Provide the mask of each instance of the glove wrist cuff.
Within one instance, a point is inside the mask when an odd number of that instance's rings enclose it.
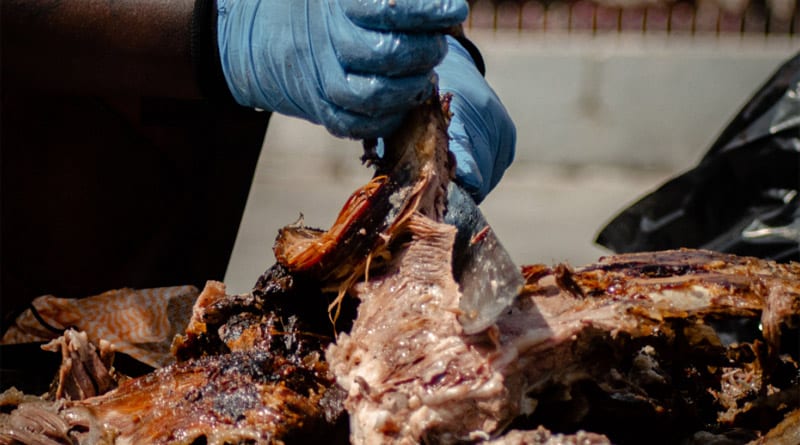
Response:
[[[192,16],[191,29],[191,55],[194,73],[198,88],[203,96],[214,101],[234,104],[235,101],[227,85],[223,72],[217,42],[217,15],[216,0],[196,0]]]

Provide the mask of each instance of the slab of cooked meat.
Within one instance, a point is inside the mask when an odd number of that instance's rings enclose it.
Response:
[[[319,259],[342,254],[335,243],[319,249],[320,243],[296,243],[286,235],[278,239],[278,252],[292,252],[292,257],[278,257],[290,270],[294,265],[292,258],[310,258],[318,277],[345,277],[346,288],[361,301],[351,331],[340,335],[325,353],[339,384],[346,390],[352,443],[449,443],[489,439],[514,421],[547,422],[567,431],[586,425],[613,434],[615,439],[627,440],[626,429],[613,419],[623,413],[672,442],[698,428],[724,429],[753,412],[766,419],[770,397],[788,401],[798,392],[797,359],[780,353],[781,329],[796,325],[800,304],[800,267],[701,251],[673,251],[608,257],[583,268],[532,266],[524,269],[529,281],[524,291],[490,329],[478,335],[465,336],[457,320],[460,294],[450,266],[455,229],[442,223],[444,187],[449,179],[446,155],[433,156],[429,153],[447,153],[446,112],[440,116],[435,106],[415,115],[426,124],[411,127],[425,130],[410,141],[402,138],[387,141],[387,150],[416,159],[392,171],[428,192],[402,196],[387,214],[379,204],[369,207],[358,223],[381,220],[379,241],[370,253],[349,262],[367,265],[337,275],[327,271],[342,268]],[[715,320],[760,318],[764,341],[725,346],[711,324]],[[320,232],[312,238],[325,240],[340,232],[341,218],[330,232]],[[797,403],[789,403],[769,414],[776,420]],[[756,436],[770,425],[748,424]],[[378,252],[381,262],[370,267],[369,256]]]
[[[611,256],[574,271],[564,266],[527,268],[528,285],[514,305],[497,321],[497,330],[483,341],[492,343],[492,363],[506,376],[520,382],[513,392],[522,395],[521,406],[527,407],[533,420],[565,428],[577,425],[613,433],[615,441],[635,441],[626,425],[632,422],[670,444],[692,430],[748,428],[756,435],[800,404],[797,344],[781,349],[781,332],[797,324],[800,311],[800,264],[783,264],[704,251],[680,250]],[[721,321],[735,322],[743,338],[752,337],[750,342],[725,343],[718,332],[725,332]],[[553,420],[553,410],[564,410],[570,414]],[[746,333],[748,319],[761,326]],[[776,410],[781,401],[791,401]]]
[[[119,387],[102,395],[70,401],[63,399],[52,402],[22,400],[14,397],[0,403],[5,411],[15,408],[9,415],[0,415],[0,443],[83,444],[111,443],[122,444],[140,444],[311,443],[335,439],[343,418],[342,394],[323,360],[322,349],[326,339],[304,329],[295,317],[282,317],[277,310],[262,307],[263,301],[253,294],[228,296],[221,283],[209,282],[197,302],[192,320],[185,336],[175,340],[175,351],[183,361],[154,371],[142,377],[122,382]],[[69,367],[79,371],[76,379],[62,366],[61,380],[68,383],[97,381],[91,366]],[[262,295],[280,293],[287,289],[274,280],[272,289],[262,289]]]
[[[172,344],[178,363],[121,383],[115,390],[88,398],[106,378],[93,355],[80,366],[62,367],[62,383],[74,382],[76,400],[36,401],[12,392],[0,396],[0,443],[306,443],[310,441],[366,443],[679,443],[795,443],[800,429],[800,375],[796,340],[800,299],[800,264],[785,264],[697,250],[681,250],[610,256],[583,267],[533,265],[522,268],[527,285],[489,330],[465,336],[458,321],[460,292],[451,268],[455,228],[441,222],[446,210],[446,188],[454,166],[447,149],[447,102],[432,101],[413,113],[400,133],[388,139],[374,179],[350,198],[329,232],[293,225],[282,230],[275,245],[278,260],[246,295],[226,295],[223,284],[210,282],[197,300],[187,331]],[[69,359],[82,355],[65,339],[61,349]]]
[[[453,230],[423,219],[411,219],[408,225],[415,239],[383,273],[352,289],[362,301],[352,330],[328,349],[327,357],[340,384],[349,392],[346,405],[351,417],[351,435],[355,443],[448,443],[488,438],[522,415],[533,428],[540,422],[569,431],[582,426],[613,435],[616,440],[635,443],[635,437],[628,437],[630,422],[660,434],[652,442],[672,443],[694,430],[749,427],[754,439],[800,403],[797,358],[780,352],[780,330],[796,325],[800,306],[800,264],[782,265],[760,260],[700,251],[675,251],[609,257],[581,269],[534,267],[527,269],[529,280],[524,292],[491,329],[481,335],[463,336],[457,321],[458,293],[446,266]],[[765,341],[725,345],[710,323],[718,319],[760,319]]]

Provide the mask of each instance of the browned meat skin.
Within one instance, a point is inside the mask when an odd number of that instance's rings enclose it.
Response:
[[[291,278],[277,273],[272,278],[273,286],[259,296],[252,294],[227,296],[221,283],[210,282],[201,294],[185,337],[176,341],[175,349],[186,361],[136,380],[101,398],[87,401],[87,405],[98,418],[119,432],[118,443],[191,443],[199,437],[205,437],[208,443],[226,443],[330,440],[343,410],[343,395],[322,359],[322,347],[328,342],[316,335],[305,333],[295,317],[282,317],[274,311],[264,310],[265,298],[291,290]],[[324,312],[324,304],[319,304],[319,310]],[[137,421],[130,420],[137,413]]]
[[[529,284],[511,309],[497,321],[497,331],[474,341],[486,345],[493,367],[504,374],[510,393],[523,395],[519,402],[526,414],[558,407],[572,413],[572,418],[561,416],[562,425],[577,425],[604,409],[600,402],[612,405],[618,416],[630,409],[629,421],[643,415],[642,422],[655,422],[651,427],[668,429],[683,422],[696,422],[695,427],[734,425],[763,431],[768,426],[746,418],[749,410],[764,420],[798,406],[800,400],[789,401],[784,405],[770,401],[776,398],[789,399],[798,392],[798,369],[796,359],[776,354],[781,327],[795,325],[800,304],[800,266],[702,251],[682,250],[608,257],[581,269],[528,267]],[[755,344],[725,346],[705,320],[744,318],[761,318],[768,349]],[[557,393],[573,398],[573,404],[543,404]],[[581,406],[581,391],[588,383],[596,393]],[[682,410],[695,410],[683,417]]]
[[[158,370],[142,378],[133,380],[105,396],[88,400],[83,403],[97,419],[117,432],[117,443],[190,444],[200,437],[205,437],[208,443],[239,443],[247,441],[269,443],[287,438],[301,424],[305,429],[299,433],[309,434],[308,440],[313,439],[313,427],[326,421],[322,406],[330,383],[325,365],[311,356],[306,357],[306,366],[301,368],[295,363],[262,350],[205,357]]]
[[[331,426],[341,411],[336,390],[329,390],[331,383],[326,365],[310,354],[304,358],[302,368],[292,361],[262,350],[207,357],[166,367],[140,378],[131,380],[105,395],[73,403],[24,402],[0,423],[0,442],[13,443],[12,439],[25,443],[70,444],[75,436],[91,436],[73,443],[96,444],[90,437],[112,437],[115,444],[191,444],[202,437],[208,444],[239,443],[279,443],[283,441],[311,442],[330,439]]]
[[[322,348],[328,341],[316,334],[305,332],[296,317],[282,317],[274,311],[263,311],[264,297],[292,290],[279,282],[283,275],[273,275],[273,286],[263,282],[260,295],[226,295],[224,285],[209,281],[196,307],[187,335],[176,342],[175,348],[183,355],[183,361],[121,384],[116,390],[78,402],[43,405],[20,404],[0,425],[0,439],[24,435],[26,443],[74,443],[96,444],[96,437],[107,437],[116,444],[191,444],[198,440],[209,444],[238,443],[308,443],[336,440],[342,427],[344,393],[336,385],[322,357]],[[325,305],[319,304],[318,310],[324,313]]]
[[[179,361],[209,355],[227,352],[218,340],[216,329],[224,321],[209,320],[215,313],[215,306],[236,298],[226,296],[224,283],[209,280],[198,297],[192,309],[192,315],[184,333],[175,337],[172,346],[172,352]]]

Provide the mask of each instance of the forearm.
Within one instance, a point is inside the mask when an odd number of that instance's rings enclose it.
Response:
[[[60,2],[41,0],[4,0],[0,3],[2,22],[2,50],[3,82],[6,87],[32,88],[40,90],[84,94],[108,93],[184,97],[200,97],[193,69],[191,49],[191,29],[194,0],[72,0]]]

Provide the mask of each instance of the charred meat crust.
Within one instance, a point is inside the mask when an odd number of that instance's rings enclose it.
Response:
[[[82,404],[98,419],[130,443],[194,443],[198,438],[205,437],[209,443],[238,443],[250,440],[260,442],[277,440],[291,435],[314,434],[314,428],[325,432],[324,425],[336,420],[340,413],[333,409],[329,399],[337,397],[336,390],[328,391],[332,383],[326,366],[313,354],[295,359],[263,350],[250,350],[192,360],[161,369],[144,377],[131,381],[103,397],[88,400]]]

